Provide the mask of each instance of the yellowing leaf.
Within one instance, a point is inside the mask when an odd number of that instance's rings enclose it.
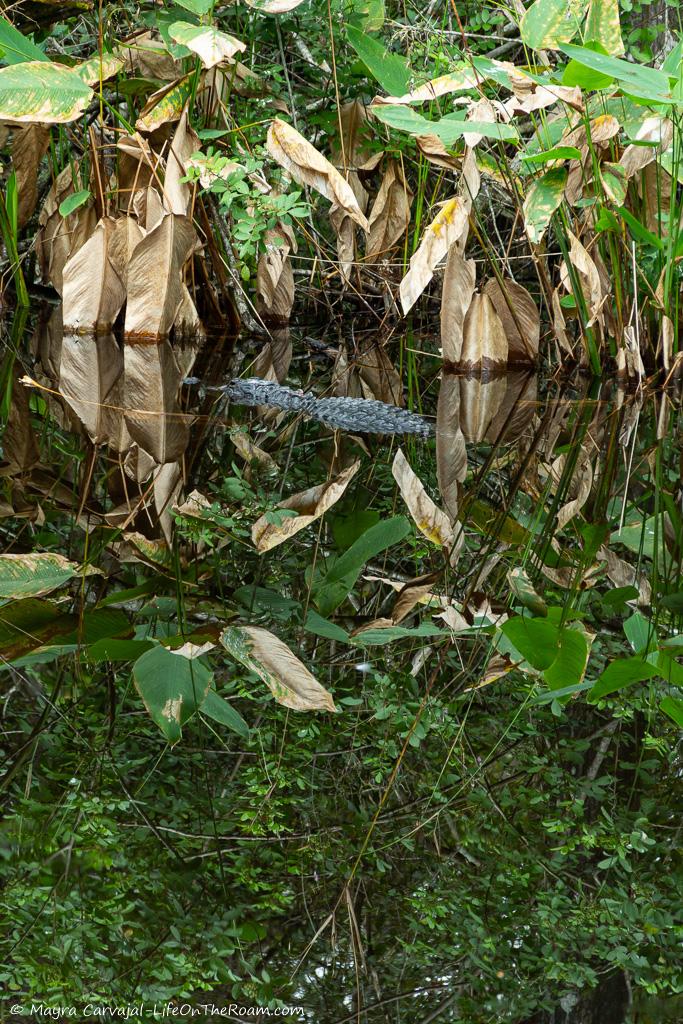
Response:
[[[617,56],[624,54],[625,50],[621,34],[618,0],[590,0],[584,32],[584,37],[587,42],[599,43],[608,55]]]
[[[588,0],[575,0],[574,4],[566,0],[536,0],[525,13],[520,24],[520,33],[523,41],[533,49],[556,49],[563,43],[569,42],[578,31]]]
[[[75,66],[72,70],[86,85],[94,87],[116,75],[124,66],[124,57],[109,53],[103,53],[101,58],[97,55]]]
[[[270,154],[289,174],[298,183],[310,186],[332,202],[340,207],[367,232],[368,223],[349,184],[329,161],[321,154],[295,129],[276,117],[269,127],[267,138],[267,147]]]
[[[432,80],[401,96],[375,97],[372,105],[385,104],[407,104],[428,102],[448,94],[470,90],[475,88],[482,82],[483,78],[470,63],[464,62],[456,66],[452,72]]]
[[[432,500],[427,494],[423,485],[410,466],[401,449],[398,449],[392,465],[392,473],[399,487],[401,494],[416,525],[422,534],[434,544],[450,549],[454,541],[453,528],[448,517]]]
[[[169,28],[169,34],[173,40],[185,46],[199,56],[205,68],[211,68],[218,64],[235,56],[235,54],[246,49],[245,43],[209,25],[194,25],[184,22],[173,22]]]
[[[244,626],[230,626],[221,634],[220,641],[229,653],[249,670],[255,672],[268,686],[277,702],[285,707],[298,711],[323,710],[336,711],[331,695],[292,652],[286,644],[269,631],[258,627]]]
[[[299,6],[305,0],[246,0],[247,4],[251,7],[262,12],[270,14],[278,14],[287,13]]]
[[[567,180],[568,174],[566,167],[550,169],[541,177],[534,182],[528,192],[523,204],[524,222],[528,237],[532,244],[539,244],[554,213],[562,201]]]
[[[160,126],[180,119],[184,106],[192,91],[192,85],[194,76],[190,74],[171,83],[151,95],[148,99],[136,122],[136,128],[140,131],[152,132]]]
[[[78,76],[75,72],[59,64],[45,61],[26,61],[0,69],[0,119],[26,123],[67,123],[79,118],[93,97],[93,92]]]
[[[59,554],[51,553],[34,553],[32,554],[8,554],[0,555],[0,599],[36,597],[46,594],[64,584],[78,572],[78,567]]]
[[[437,266],[453,244],[460,241],[464,242],[467,233],[470,204],[466,199],[456,196],[445,203],[434,220],[426,227],[419,247],[412,257],[410,263],[410,269],[401,282],[400,295],[404,316],[409,311],[431,280]]]
[[[272,521],[273,515],[268,513],[258,519],[252,526],[252,540],[260,554],[267,551],[289,539],[318,519],[338,501],[357,472],[361,463],[357,461],[333,480],[298,493],[278,504],[277,508],[295,511],[297,515],[284,517],[277,523]]]

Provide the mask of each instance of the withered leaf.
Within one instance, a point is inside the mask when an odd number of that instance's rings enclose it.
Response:
[[[128,276],[128,296],[125,321],[125,333],[127,337],[151,338],[163,338],[168,334],[183,303],[182,272],[184,266],[197,245],[197,235],[189,218],[175,214],[169,214],[139,242],[132,255]]]

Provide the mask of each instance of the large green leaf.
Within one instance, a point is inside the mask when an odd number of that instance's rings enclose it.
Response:
[[[683,729],[683,699],[667,696],[660,703],[660,709],[672,719],[679,727]]]
[[[518,134],[513,125],[486,122],[468,121],[449,115],[437,121],[432,121],[424,117],[409,106],[388,104],[386,105],[373,105],[372,112],[375,117],[389,126],[415,136],[436,135],[448,147],[469,134],[475,134],[494,139],[512,141],[518,139]]]
[[[554,213],[562,201],[569,173],[565,167],[560,167],[549,170],[532,184],[523,205],[524,219],[525,225],[529,239],[534,244],[539,244],[547,228]]]
[[[588,701],[594,702],[607,695],[634,683],[647,680],[658,674],[657,668],[653,665],[639,657],[633,657],[624,659],[617,659],[610,663],[596,681],[588,695]]]
[[[382,44],[370,36],[349,25],[347,29],[347,37],[350,44],[373,76],[390,96],[401,96],[409,90],[412,77],[412,72],[403,58],[386,50]]]
[[[0,555],[0,599],[31,597],[38,597],[58,588],[78,573],[78,567],[59,554],[51,553],[36,553],[34,554],[12,554]]]
[[[595,71],[610,77],[621,86],[624,91],[635,97],[651,100],[662,103],[672,103],[671,81],[667,73],[639,64],[633,63],[614,57],[599,53],[585,47],[565,43],[559,47],[571,59]]]
[[[621,34],[618,0],[590,0],[584,33],[585,40],[589,42],[598,43],[608,55],[618,56],[624,53],[624,46]]]
[[[571,3],[566,0],[536,0],[525,13],[520,23],[520,34],[525,44],[533,49],[554,49],[567,42],[577,33],[587,5],[587,0]]]
[[[15,64],[0,70],[0,119],[29,123],[66,123],[77,119],[85,110],[93,96],[92,90],[71,70],[58,64],[33,60]]]
[[[550,668],[558,656],[560,630],[554,624],[543,618],[533,618],[525,616],[517,616],[507,620],[502,626],[501,630],[521,656],[534,668],[540,672]]]
[[[210,688],[200,709],[201,713],[206,715],[221,724],[226,726],[243,737],[249,739],[249,727],[240,714],[233,708],[231,704]]]
[[[15,64],[27,61],[49,61],[42,50],[26,37],[5,18],[0,18],[0,61],[9,65]]]
[[[327,574],[314,587],[314,600],[321,614],[326,617],[339,605],[353,588],[362,568],[368,560],[401,540],[411,532],[411,525],[405,517],[399,516],[378,523],[362,534],[354,544],[336,560]]]
[[[202,705],[207,695],[213,676],[213,672],[198,659],[176,654],[161,646],[157,646],[137,659],[133,667],[133,675],[136,687],[151,717],[171,744],[175,744],[181,739],[182,727]]]

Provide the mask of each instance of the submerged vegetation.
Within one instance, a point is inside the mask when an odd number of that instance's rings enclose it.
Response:
[[[683,51],[675,6],[598,0],[404,6],[377,0],[186,0],[102,5],[19,4],[0,17],[0,97],[2,285],[0,580],[3,913],[0,1017],[38,1019],[54,1007],[135,1007],[242,1021],[266,1012],[324,1024],[465,1021],[469,1024],[632,1024],[681,1019],[681,729],[683,725],[683,451],[680,431]]]

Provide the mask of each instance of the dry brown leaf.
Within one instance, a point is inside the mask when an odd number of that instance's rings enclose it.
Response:
[[[277,464],[269,454],[254,443],[249,435],[242,429],[236,429],[230,433],[230,438],[240,456],[247,462],[256,461],[271,470],[277,469]]]
[[[465,260],[460,245],[454,244],[449,251],[444,273],[440,314],[442,358],[445,364],[459,364],[461,358],[465,317],[473,297],[476,285],[476,264],[474,260]]]
[[[132,135],[120,137],[117,143],[117,169],[116,178],[112,182],[112,190],[116,190],[118,209],[132,215],[136,195],[147,188],[153,181],[158,182],[158,170],[159,158],[154,154],[148,142],[138,132]],[[144,227],[144,215],[140,220]]]
[[[576,127],[565,133],[557,144],[582,149],[588,145],[590,137],[590,144],[594,146],[603,146],[620,133],[621,127],[617,118],[609,114],[603,114],[591,120],[588,128],[583,121]]]
[[[420,246],[411,258],[409,270],[401,282],[400,295],[404,316],[409,311],[431,280],[438,264],[456,242],[460,242],[463,247],[468,228],[468,220],[471,204],[469,199],[457,196],[444,203],[435,219],[426,227]]]
[[[598,322],[602,323],[602,316],[603,294],[598,268],[586,249],[571,231],[567,231],[570,244],[569,258],[578,273],[582,291],[590,316],[587,328]],[[571,292],[571,284],[567,268],[563,261],[561,272],[561,277],[566,289]]]
[[[70,195],[84,187],[77,174],[75,182],[72,169],[69,164],[59,175],[49,190],[39,216],[39,228],[36,238],[36,250],[43,280],[50,283],[61,295],[63,267],[70,255],[72,257],[91,235],[95,228],[96,220],[94,205],[90,202],[80,207],[64,219],[59,212],[59,205]]]
[[[2,442],[2,475],[11,475],[27,472],[39,462],[40,455],[35,432],[32,425],[29,401],[30,395],[28,388],[19,385],[17,379],[20,372],[17,368],[11,388],[11,400],[8,417],[3,431]]]
[[[509,279],[503,279],[503,288],[496,278],[491,278],[482,289],[483,293],[489,297],[502,323],[508,342],[508,363],[535,363],[538,356],[540,337],[540,313],[527,289]]]
[[[143,231],[135,219],[127,216],[121,216],[114,223],[114,228],[108,240],[108,256],[115,270],[127,289],[128,271],[133,252],[144,236]]]
[[[252,541],[260,554],[286,541],[325,514],[341,497],[360,467],[360,462],[356,461],[336,478],[294,495],[277,505],[277,509],[284,509],[295,511],[297,515],[283,518],[279,524],[268,521],[271,517],[268,513],[258,519],[252,526]]]
[[[229,626],[221,636],[221,642],[233,657],[259,676],[268,686],[277,702],[283,706],[296,711],[327,710],[334,712],[335,708],[332,697],[284,643],[272,633],[259,627],[243,626]]]
[[[109,243],[115,229],[115,220],[107,217],[100,220],[90,238],[66,263],[63,270],[63,321],[65,330],[83,333],[111,331],[113,324],[125,301],[126,295],[124,284],[108,253]]]
[[[590,457],[587,452],[583,452],[575,464],[568,490],[574,496],[559,509],[557,516],[557,523],[558,529],[562,529],[581,511],[589,497],[593,481],[593,469]],[[561,454],[553,463],[551,467],[551,478],[557,485],[561,481],[568,456]]]
[[[597,558],[606,562],[606,569],[608,577],[616,587],[635,586],[639,590],[638,602],[639,606],[650,606],[652,602],[652,589],[646,573],[642,572],[638,573],[632,565],[618,556],[608,546],[604,545],[597,551]]]
[[[413,195],[407,185],[398,161],[392,159],[387,162],[380,188],[368,217],[369,227],[366,256],[369,261],[373,262],[387,256],[404,234],[410,222],[410,213]]]
[[[503,368],[507,365],[508,353],[508,343],[503,325],[489,297],[477,292],[473,297],[465,318],[460,366],[466,369],[483,369],[487,371]]]
[[[38,197],[38,174],[41,162],[49,146],[50,138],[50,130],[46,125],[30,124],[23,127],[15,128],[10,151],[12,162],[16,175],[16,184],[18,196],[18,212],[17,221],[19,229],[24,227],[34,212]]]
[[[153,80],[164,81],[171,81],[176,79],[181,72],[182,65],[169,54],[165,45],[161,40],[154,39],[150,30],[140,34],[117,49],[116,54],[122,58],[129,77],[140,77]]]
[[[432,500],[427,494],[423,485],[410,466],[399,447],[392,465],[392,473],[397,483],[410,514],[421,533],[433,543],[449,550],[453,547],[455,537],[450,519]]]
[[[390,614],[390,623],[394,625],[399,623],[426,597],[430,595],[431,589],[440,577],[437,573],[431,573],[406,582],[401,588]]]
[[[364,230],[368,231],[368,222],[359,205],[351,187],[331,163],[321,154],[294,128],[277,118],[272,121],[268,131],[267,140],[268,152],[289,174],[298,183],[310,186],[332,202],[342,208]]]
[[[419,136],[415,139],[418,148],[422,154],[430,163],[448,170],[455,171],[460,170],[462,159],[451,154],[441,139],[437,135],[428,134],[423,136]]]
[[[177,401],[182,379],[186,375],[189,358],[181,349],[173,349],[169,343],[151,344],[126,342],[124,346],[124,395],[125,419],[131,438],[159,464],[175,462],[181,458],[187,446],[192,417],[182,412]]]
[[[277,229],[267,231],[264,236],[265,250],[259,258],[257,269],[257,308],[262,318],[285,322],[289,320],[294,301],[295,283],[289,255],[291,250],[295,250],[293,234],[291,228],[280,225]]]
[[[358,356],[358,361],[361,384],[364,397],[378,400],[389,404],[404,406],[403,388],[401,378],[383,345],[378,341],[371,340],[361,346]]]
[[[461,429],[460,392],[458,377],[444,370],[441,376],[437,408],[436,427],[436,461],[439,490],[446,509],[453,523],[457,520],[459,511],[458,484],[465,480],[467,471],[467,455],[464,437]]]
[[[343,279],[348,280],[355,258],[355,239],[357,227],[356,221],[341,207],[335,203],[330,209],[329,216],[336,235],[339,266]],[[368,201],[368,194],[361,182],[356,170],[347,171],[348,183],[356,198],[359,207],[365,215]]]
[[[183,215],[188,214],[192,192],[191,186],[186,182],[181,181],[186,175],[191,156],[201,148],[201,141],[188,122],[188,109],[186,105],[173,137],[166,161],[166,172],[164,182],[164,198],[167,209],[173,213]]]
[[[498,120],[496,110],[492,102],[485,97],[482,97],[470,105],[466,117],[466,121],[494,124]],[[467,132],[466,141],[467,145],[470,149],[474,149],[482,140],[484,136],[478,133]]]
[[[191,221],[185,217],[174,214],[169,214],[139,242],[133,253],[129,268],[128,285],[128,299],[126,308],[125,333],[128,338],[161,338],[168,335],[184,300],[181,274],[185,264],[197,246],[197,236]]]
[[[673,136],[673,124],[670,119],[659,116],[647,117],[638,130],[635,137],[638,142],[645,143],[650,143],[650,145],[630,145],[626,147],[619,161],[626,173],[626,177],[629,178],[646,167],[656,159],[658,153],[664,151],[670,146]]]

